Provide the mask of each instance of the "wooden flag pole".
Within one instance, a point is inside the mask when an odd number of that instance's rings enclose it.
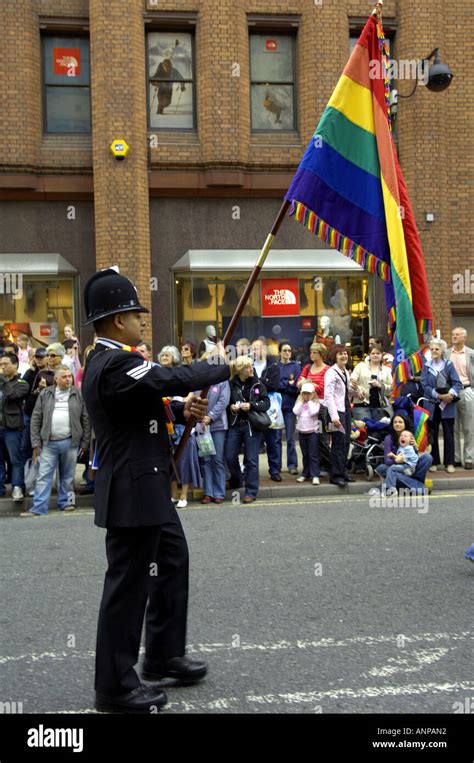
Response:
[[[256,264],[250,276],[233,315],[223,339],[224,348],[229,345],[249,298],[256,281],[262,269],[271,247],[291,203],[285,200],[280,209],[271,229],[263,246]],[[181,456],[192,429],[196,422],[195,419],[190,419],[187,423],[173,458],[176,464]],[[209,387],[202,390],[200,394],[201,398],[206,398]]]
[[[384,0],[379,0],[373,10],[371,15],[375,16],[379,19],[380,19],[382,11],[383,1]]]

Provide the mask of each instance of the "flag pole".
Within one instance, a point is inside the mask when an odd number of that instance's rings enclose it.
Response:
[[[383,1],[384,0],[379,0],[373,10],[371,15],[375,16],[379,19],[380,19],[382,11]]]
[[[223,342],[224,348],[229,345],[239,321],[242,315],[251,293],[265,262],[274,240],[280,228],[290,204],[288,200],[284,200],[276,217],[269,233],[262,248],[257,262],[252,271],[232,317],[224,337]],[[178,462],[195,423],[195,419],[190,419],[187,423],[184,431],[173,457],[174,464]],[[202,390],[200,394],[201,398],[205,398],[209,388]]]

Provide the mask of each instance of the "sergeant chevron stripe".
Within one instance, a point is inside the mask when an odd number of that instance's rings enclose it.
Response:
[[[127,372],[127,376],[128,375],[137,380],[141,378],[150,371],[154,364],[148,361],[144,361],[141,365],[137,366],[131,370]]]

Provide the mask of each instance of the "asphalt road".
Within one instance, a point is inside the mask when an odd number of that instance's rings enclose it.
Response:
[[[474,565],[462,558],[467,545],[474,540],[473,491],[432,495],[424,508],[370,506],[368,497],[339,497],[310,500],[261,501],[251,506],[192,507],[180,512],[191,550],[191,582],[188,641],[189,652],[209,662],[210,670],[207,680],[194,688],[169,688],[167,713],[370,713],[433,713],[474,712],[472,589],[474,582]],[[104,532],[93,525],[92,511],[36,519],[4,518],[0,520],[2,600],[0,619],[0,701],[23,702],[23,712],[93,712],[93,676],[96,620],[105,569]]]

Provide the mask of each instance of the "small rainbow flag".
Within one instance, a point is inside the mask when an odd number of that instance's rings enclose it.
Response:
[[[285,197],[291,204],[289,213],[330,246],[355,261],[368,272],[376,275],[384,281],[390,330],[396,341],[396,362],[401,366],[395,374],[395,386],[411,375],[421,362],[418,351],[422,331],[429,333],[432,328],[432,315],[423,255],[414,217],[392,138],[389,111],[390,82],[388,73],[390,65],[388,49],[380,18],[372,14],[363,30],[316,129]]]
[[[415,430],[414,435],[418,451],[421,453],[425,452],[428,445],[428,426],[429,412],[420,406],[414,404],[413,408],[414,430]]]

